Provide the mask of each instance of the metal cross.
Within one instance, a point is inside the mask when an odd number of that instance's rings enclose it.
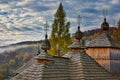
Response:
[[[108,10],[107,12],[107,8],[104,8],[103,10],[103,14],[104,18],[106,18]]]
[[[82,18],[79,14],[78,16],[77,20],[78,24],[79,28],[80,26],[80,25]]]
[[[47,20],[44,26],[44,29],[47,35],[48,28],[49,26]]]

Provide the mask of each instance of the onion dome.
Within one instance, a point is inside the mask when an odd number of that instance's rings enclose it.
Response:
[[[101,30],[104,31],[108,31],[109,29],[109,25],[107,21],[106,22],[106,18],[104,18],[104,21],[101,25]]]
[[[45,51],[49,50],[51,46],[50,47],[50,43],[48,39],[47,38],[47,33],[45,36],[45,41],[44,39],[41,45],[41,48]]]
[[[76,40],[80,40],[82,37],[82,32],[80,31],[80,27],[78,25],[78,29],[75,33],[75,38]]]

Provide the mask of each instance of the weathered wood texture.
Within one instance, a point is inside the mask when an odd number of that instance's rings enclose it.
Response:
[[[41,59],[37,59],[37,60],[36,64],[40,64],[44,63],[48,64],[52,63],[52,60]]]
[[[110,72],[113,73],[120,73],[120,49],[118,48],[88,48],[86,51],[87,54],[96,60],[96,62],[97,62],[106,69]]]
[[[110,63],[110,72],[113,73],[120,73],[120,60],[111,60]]]
[[[112,48],[110,50],[110,59],[113,60],[120,60],[120,49]]]
[[[103,59],[110,59],[110,53],[109,55],[110,51],[109,53],[109,48],[88,48],[86,51],[86,53],[92,57],[92,58]]]

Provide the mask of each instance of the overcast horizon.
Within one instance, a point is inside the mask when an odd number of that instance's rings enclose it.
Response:
[[[119,6],[120,0],[79,0],[0,0],[0,46],[2,46],[19,42],[26,41],[35,41],[39,40],[44,39],[44,33],[45,35],[44,28],[44,24],[47,20],[48,22],[50,27],[48,33],[50,34],[52,28],[51,25],[52,24],[54,19],[54,15],[60,3],[61,2],[62,2],[66,15],[67,21],[70,21],[71,24],[70,33],[74,33],[77,28],[77,17],[78,15],[82,16],[81,31],[85,31],[93,29],[100,28],[100,26],[103,21],[103,8],[107,8],[108,12],[107,16],[107,20],[110,25],[110,27],[117,26],[117,23],[120,18],[120,4]]]

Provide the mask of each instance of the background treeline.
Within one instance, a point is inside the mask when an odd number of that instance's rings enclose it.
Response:
[[[15,72],[14,74],[15,70],[16,70],[21,67],[21,66],[32,58],[34,57],[32,56],[35,56],[38,50],[37,51],[38,47],[38,46],[34,44],[35,45],[31,45],[17,49],[16,50],[6,51],[2,53],[0,53],[0,80],[4,80],[6,78],[11,77],[15,75]]]

